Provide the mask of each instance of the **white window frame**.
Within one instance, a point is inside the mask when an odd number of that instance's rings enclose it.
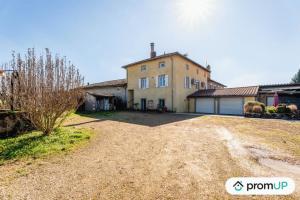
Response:
[[[139,80],[139,88],[141,89],[145,89],[149,88],[149,78],[145,77],[141,78]]]
[[[187,89],[191,88],[191,78],[189,76],[185,76],[187,77],[184,77],[184,88],[189,88]]]
[[[168,75],[164,74],[160,75],[159,74],[156,78],[156,87],[160,88],[164,87],[168,87]]]

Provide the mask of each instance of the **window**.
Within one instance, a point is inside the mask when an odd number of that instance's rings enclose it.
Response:
[[[186,64],[186,70],[189,70],[189,66],[190,65]]]
[[[199,69],[197,69],[197,74],[199,74]]]
[[[148,85],[149,81],[148,78],[143,78],[139,79],[139,88],[144,89],[148,88],[149,83]]]
[[[165,106],[165,99],[159,99],[159,105],[158,103],[159,108],[164,108]]]
[[[268,96],[267,99],[267,106],[273,106],[274,104],[274,97],[272,96],[273,97]]]
[[[165,67],[165,62],[163,61],[164,62],[159,62],[159,68],[161,68]]]
[[[142,65],[141,67],[141,71],[146,71],[146,67],[147,69],[146,65]]]
[[[184,88],[191,88],[191,84],[190,77],[186,76],[188,77],[185,77],[184,84]]]
[[[165,75],[159,75],[158,78],[158,85],[159,87],[163,87],[166,86],[166,82]]]
[[[196,89],[200,89],[200,85],[199,81],[196,81],[195,83]]]

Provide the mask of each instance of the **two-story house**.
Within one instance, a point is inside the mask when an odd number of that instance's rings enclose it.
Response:
[[[188,112],[194,109],[195,104],[192,99],[188,100],[187,96],[201,89],[206,89],[213,86],[222,88],[225,86],[210,79],[210,67],[205,67],[192,60],[186,56],[177,52],[165,54],[157,56],[154,50],[154,43],[151,43],[151,47],[150,58],[139,61],[123,66],[123,67],[127,72],[127,107],[143,110],[154,110],[160,107],[166,107],[169,111],[180,112]]]

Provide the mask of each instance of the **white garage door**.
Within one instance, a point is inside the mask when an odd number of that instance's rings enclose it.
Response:
[[[200,113],[204,113],[213,114],[214,112],[214,98],[197,98],[196,101],[196,112]]]
[[[243,98],[220,98],[220,114],[227,114],[238,115],[242,115],[243,113]]]

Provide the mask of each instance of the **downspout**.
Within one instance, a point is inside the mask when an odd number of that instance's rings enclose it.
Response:
[[[172,88],[171,92],[172,96],[171,100],[172,108],[172,112],[174,112],[174,63],[172,55],[170,58],[171,60],[172,74]]]

